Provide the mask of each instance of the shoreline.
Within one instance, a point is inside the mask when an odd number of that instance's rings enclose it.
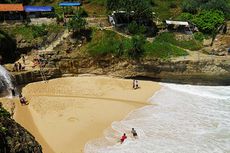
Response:
[[[114,78],[97,76],[89,77],[80,77],[60,78],[51,80],[47,83],[39,82],[28,84],[22,89],[23,93],[30,102],[29,105],[16,110],[16,121],[31,132],[42,146],[44,153],[57,152],[61,152],[66,153],[70,152],[77,153],[83,152],[86,142],[102,137],[103,137],[103,131],[110,127],[112,122],[115,121],[124,119],[129,113],[148,104],[148,99],[155,94],[154,93],[160,89],[159,83],[148,81],[139,80],[141,88],[136,90],[132,90],[132,80]],[[18,116],[22,116],[23,121],[18,120]],[[30,124],[32,119],[34,125]],[[24,111],[28,112],[25,115]]]

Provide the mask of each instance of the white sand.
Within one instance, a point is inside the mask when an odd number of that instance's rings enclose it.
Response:
[[[124,118],[128,113],[135,109],[148,104],[147,101],[160,87],[158,83],[147,81],[139,81],[140,88],[136,90],[132,89],[132,80],[128,80],[103,77],[73,77],[71,78],[63,78],[51,80],[48,83],[40,82],[30,84],[23,88],[23,93],[30,103],[28,106],[24,106],[16,105],[16,119],[18,122],[32,133],[42,146],[45,153],[82,153],[84,146],[87,141],[103,136],[103,130],[109,127],[113,121],[120,120]]]

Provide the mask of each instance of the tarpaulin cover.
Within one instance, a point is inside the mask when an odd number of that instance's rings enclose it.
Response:
[[[79,2],[61,2],[60,1],[59,6],[81,6],[81,3]]]
[[[53,11],[53,7],[49,6],[24,6],[25,13],[26,12],[49,12]]]
[[[23,11],[23,5],[21,4],[0,4],[0,12],[3,11]]]

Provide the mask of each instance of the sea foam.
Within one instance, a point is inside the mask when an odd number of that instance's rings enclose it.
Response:
[[[104,134],[104,138],[88,142],[85,146],[85,152],[88,153],[230,153],[230,86],[220,87],[184,85],[170,84],[162,84],[162,89],[149,99],[153,105],[143,107],[132,112],[123,120],[118,122],[113,122],[110,129],[105,130]],[[128,134],[128,139],[122,144],[118,143],[119,138],[124,132]],[[133,138],[130,132],[131,128],[136,128],[138,135],[138,139]]]

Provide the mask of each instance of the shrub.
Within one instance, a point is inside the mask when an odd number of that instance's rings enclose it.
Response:
[[[35,25],[31,26],[32,34],[34,38],[40,37],[45,35],[49,32],[46,30],[46,26],[44,24],[42,25]]]
[[[196,41],[197,40],[191,39],[193,40],[176,40],[174,35],[175,34],[166,32],[161,34],[157,37],[156,36],[156,40],[160,42],[166,42],[176,46],[183,47],[181,48],[192,50],[197,50],[201,48],[202,47],[201,43]]]
[[[0,117],[10,117],[10,113],[5,110],[0,103]]]
[[[146,38],[144,36],[140,35],[135,35],[137,36],[133,36],[131,40],[132,47],[130,47],[132,48],[128,50],[128,54],[131,58],[138,59],[143,56],[144,52],[145,52],[145,48],[144,47],[146,43]]]
[[[148,43],[145,46],[146,53],[144,54],[148,57],[153,57],[166,59],[171,57],[182,56],[188,55],[188,53],[184,50],[173,45],[169,43],[165,42],[158,41],[154,41],[152,44]]]
[[[189,13],[182,13],[175,19],[183,21],[191,21],[193,19],[193,15]]]
[[[205,11],[202,11],[194,17],[193,22],[198,28],[201,32],[205,33],[210,34],[216,31],[217,27],[223,23],[224,23],[224,16],[223,12],[219,11],[216,11],[212,10],[208,11],[204,10]]]
[[[170,8],[177,8],[177,4],[175,2],[171,2],[169,5]]]
[[[204,34],[200,32],[196,32],[195,34],[194,32],[194,38],[199,41],[203,41],[204,37],[205,38]]]
[[[123,55],[124,51],[126,47],[124,41],[116,35],[116,33],[110,31],[106,31],[102,32],[94,31],[94,35],[93,33],[94,39],[89,44],[87,48],[88,51],[90,55],[95,56],[104,56],[110,54],[116,55],[119,56]]]
[[[144,25],[139,25],[134,21],[133,21],[128,25],[128,29],[129,33],[134,34],[144,34],[146,31],[146,29]]]
[[[88,14],[85,9],[81,8],[80,8],[78,12],[81,17],[88,17]]]
[[[83,29],[85,29],[85,27],[87,23],[85,19],[77,13],[69,20],[69,22],[67,24],[68,29],[70,29],[74,32],[72,33],[78,32]]]

